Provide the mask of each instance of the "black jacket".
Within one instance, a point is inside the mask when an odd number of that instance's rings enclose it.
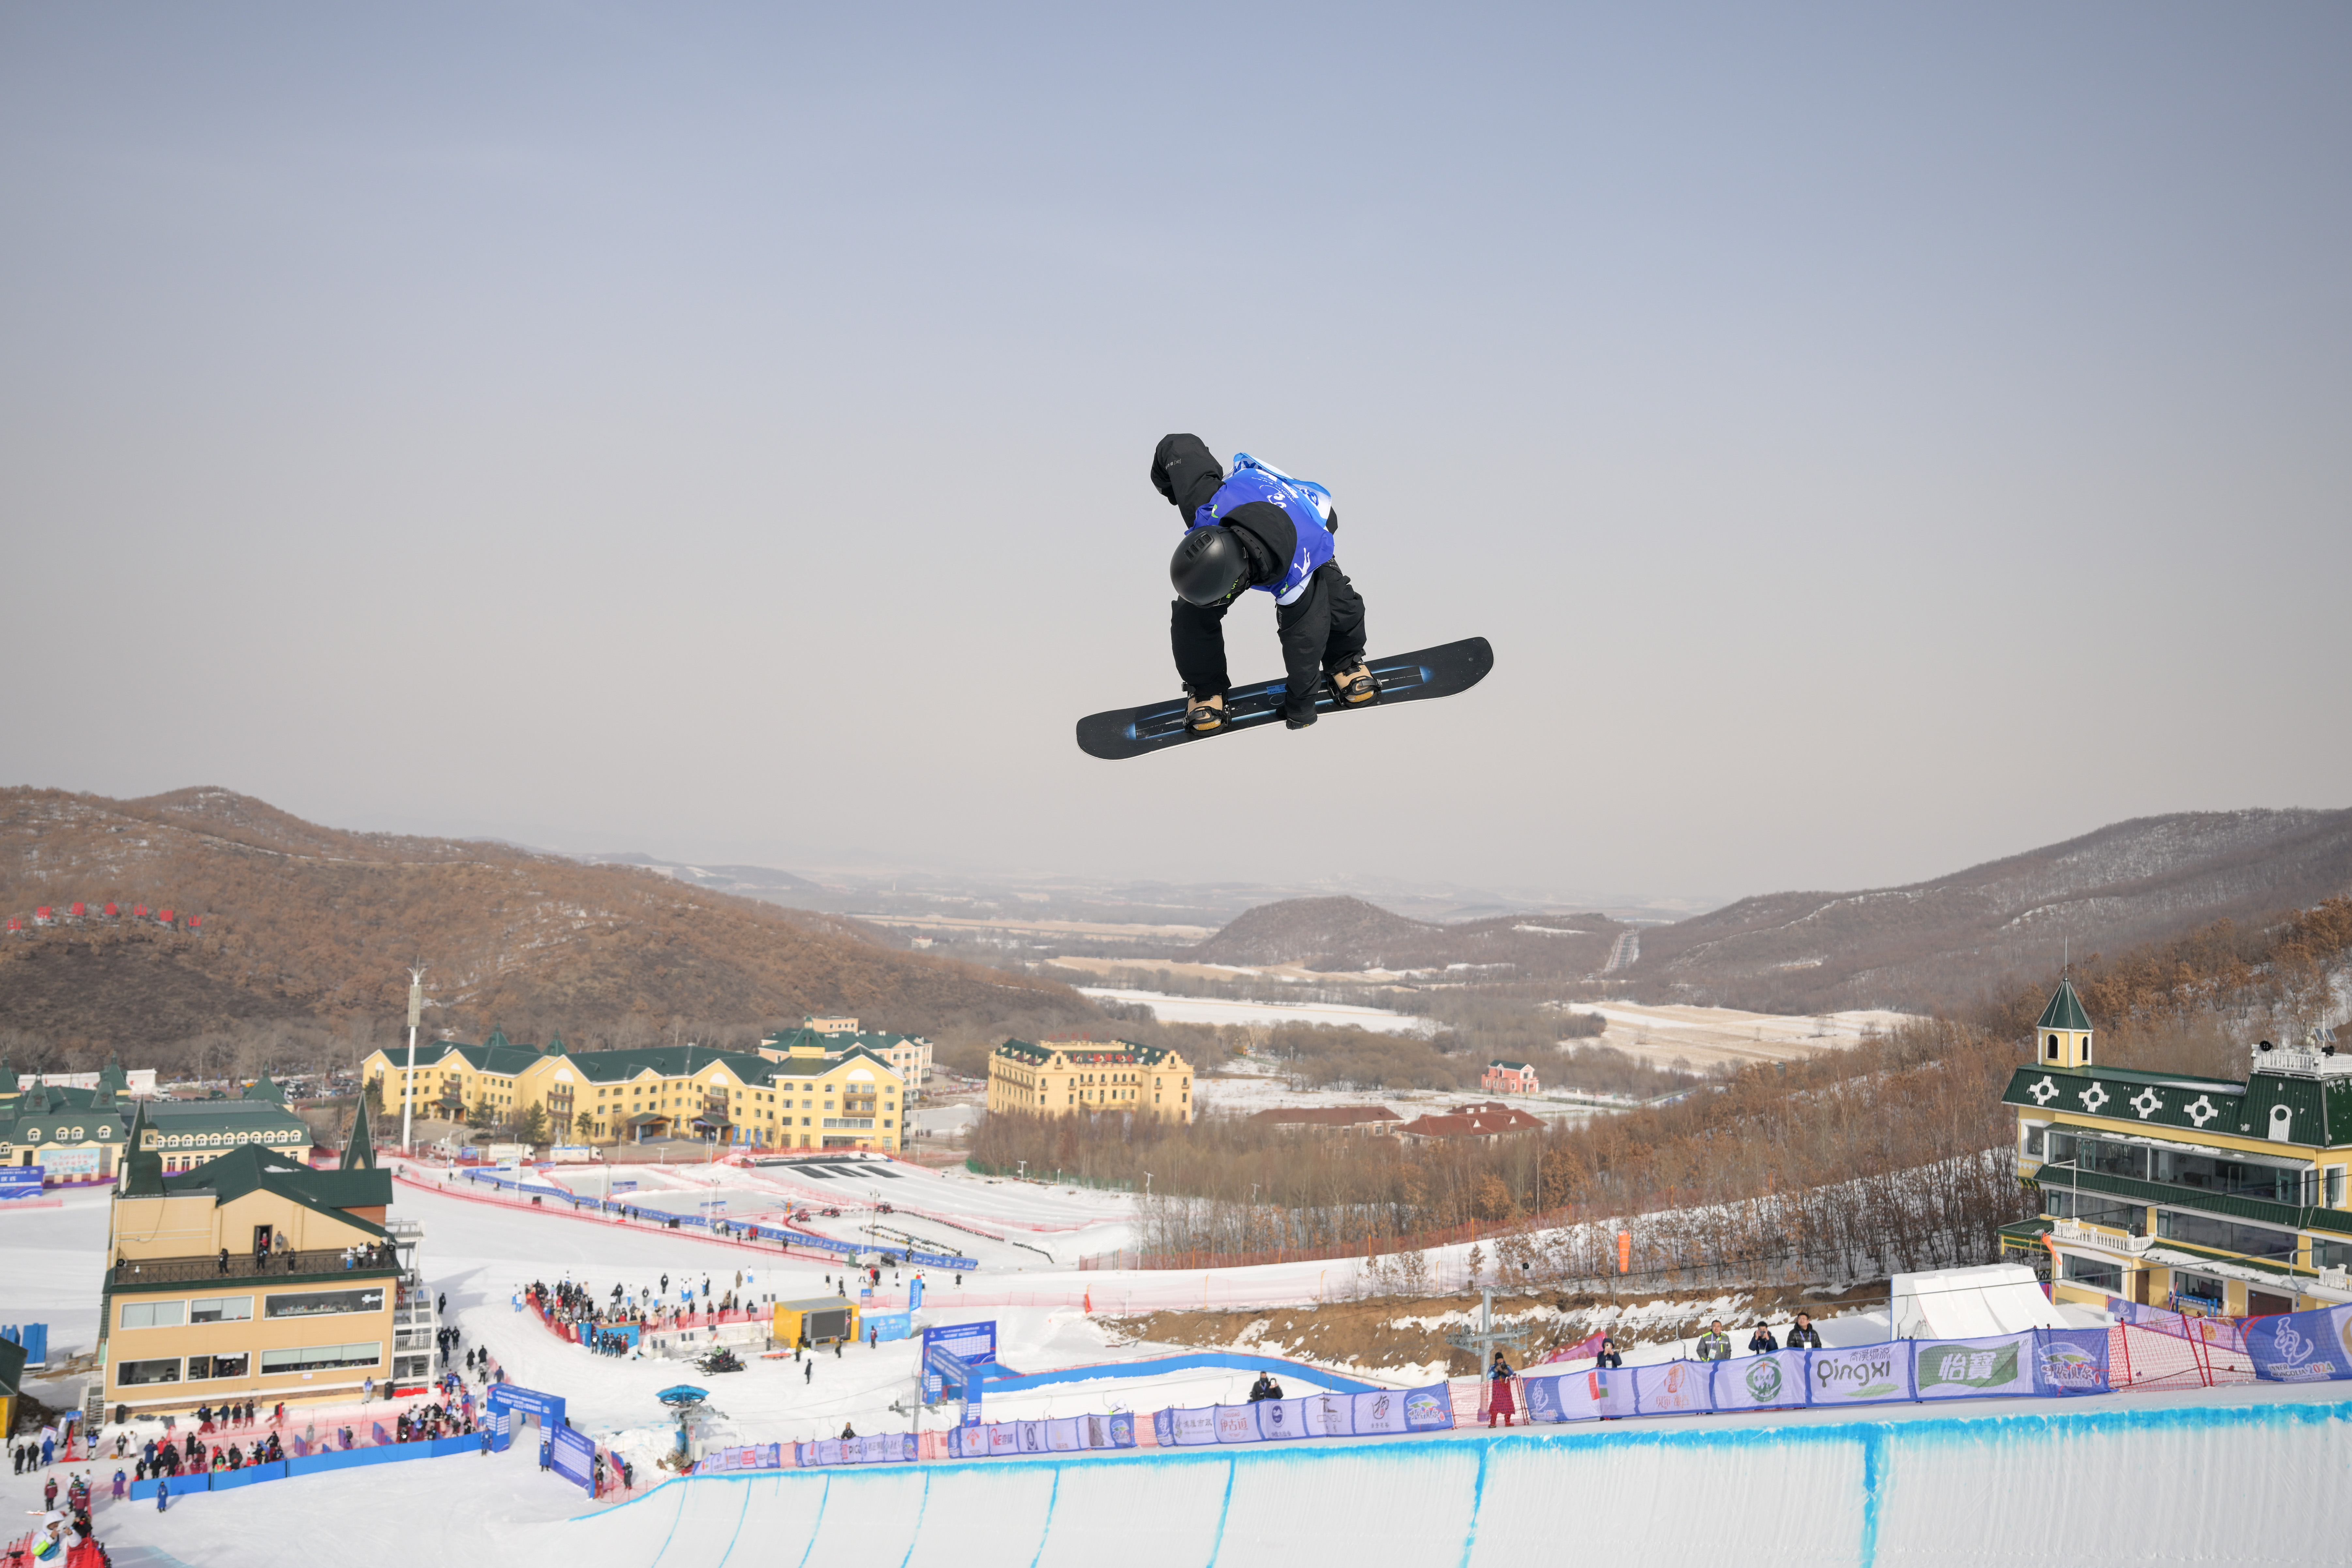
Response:
[[[1334,560],[1321,567],[1289,605],[1276,606],[1276,626],[1285,656],[1287,717],[1311,717],[1322,674],[1360,658],[1364,644],[1362,602]],[[1221,625],[1228,605],[1194,606],[1178,599],[1171,606],[1171,642],[1178,670],[1189,694],[1197,699],[1225,692],[1229,681]],[[1286,510],[1270,502],[1252,501],[1236,508],[1220,521],[1244,552],[1251,587],[1279,584],[1298,548],[1297,527]],[[1188,525],[1201,506],[1209,503],[1225,480],[1223,468],[1197,436],[1165,436],[1155,449],[1150,475],[1155,489],[1178,509]]]
[[[1788,1335],[1785,1349],[1822,1349],[1822,1342],[1817,1331],[1810,1325],[1792,1326]]]

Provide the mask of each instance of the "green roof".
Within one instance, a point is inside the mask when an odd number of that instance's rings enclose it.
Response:
[[[2035,1026],[2039,1030],[2091,1031],[2092,1026],[2069,979],[2063,977]]]
[[[381,1237],[383,1227],[346,1211],[357,1207],[389,1207],[394,1194],[390,1173],[378,1169],[322,1172],[291,1162],[257,1145],[242,1145],[186,1173],[163,1177],[166,1194],[212,1193],[216,1206],[263,1189]]]
[[[1091,1065],[1119,1065],[1155,1066],[1172,1054],[1165,1049],[1125,1041],[1059,1041],[1043,1044],[1010,1039],[996,1048],[995,1054],[1035,1065],[1045,1063],[1055,1054]]]
[[[2199,1133],[2268,1138],[2275,1107],[2285,1110],[2284,1144],[2310,1148],[2340,1148],[2352,1144],[2352,1079],[2256,1069],[2245,1082],[2108,1067],[2067,1070],[2028,1066],[2017,1068],[2001,1098],[2006,1105],[2098,1117],[2137,1131],[2195,1142]]]

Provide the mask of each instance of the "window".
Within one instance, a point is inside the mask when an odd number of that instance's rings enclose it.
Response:
[[[2311,1247],[2312,1267],[2319,1268],[2352,1267],[2352,1241],[2322,1240],[2315,1238]]]
[[[2347,1183],[2347,1166],[2326,1166],[2325,1173],[2325,1202],[2326,1206],[2341,1208],[2345,1205]]]
[[[2061,1188],[2044,1189],[2044,1212],[2053,1217],[2069,1219],[2081,1223],[2126,1230],[2135,1235],[2145,1234],[2146,1206],[2094,1194],[2082,1194]]]
[[[382,1359],[382,1342],[372,1342],[266,1350],[262,1353],[261,1373],[268,1375],[350,1367],[367,1367],[378,1364]]]
[[[187,1376],[190,1381],[246,1377],[249,1373],[250,1361],[249,1352],[219,1352],[210,1355],[193,1355],[187,1359]]]
[[[2120,1294],[2123,1283],[2120,1265],[2084,1258],[2070,1254],[2062,1254],[2064,1280],[2111,1293]]]
[[[120,1326],[124,1329],[176,1326],[184,1321],[184,1302],[167,1301],[126,1303],[122,1308]]]
[[[2043,1157],[2045,1136],[2048,1130],[2046,1124],[2028,1122],[2023,1124],[2023,1153],[2030,1158],[2040,1159]]]
[[[124,1361],[116,1364],[116,1384],[118,1387],[127,1387],[177,1383],[180,1378],[181,1363],[178,1357]]]
[[[2158,1235],[2166,1239],[2250,1257],[2292,1259],[2297,1251],[2296,1233],[2168,1209],[2158,1211]]]
[[[190,1301],[190,1322],[194,1323],[250,1321],[252,1315],[252,1298],[248,1296],[226,1298],[200,1299]]]
[[[272,1294],[265,1298],[265,1315],[270,1319],[374,1311],[384,1306],[385,1291],[381,1286],[377,1288],[291,1294]]]
[[[2258,1198],[2279,1203],[2296,1204],[2311,1201],[2303,1194],[2309,1179],[2304,1170],[2252,1160],[2225,1158],[2160,1149],[2155,1157],[2155,1180],[2210,1192]]]

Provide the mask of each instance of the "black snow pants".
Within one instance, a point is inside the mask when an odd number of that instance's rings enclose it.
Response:
[[[1297,718],[1312,710],[1320,677],[1360,658],[1365,647],[1364,603],[1335,560],[1318,568],[1297,600],[1276,607],[1276,622],[1286,666],[1286,715]],[[1222,625],[1228,606],[1196,606],[1180,599],[1171,605],[1171,645],[1177,669],[1188,695],[1196,700],[1225,693],[1230,688]]]

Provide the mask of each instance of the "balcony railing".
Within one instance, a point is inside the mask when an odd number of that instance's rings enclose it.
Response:
[[[2308,1223],[2308,1211],[2294,1205],[2241,1195],[2215,1193],[2205,1189],[2081,1169],[2074,1164],[2042,1164],[2033,1178],[2042,1185],[2122,1197],[2143,1203],[2189,1208],[2241,1219],[2293,1228]]]
[[[383,1274],[396,1271],[398,1266],[391,1248],[378,1247],[350,1254],[339,1249],[320,1249],[271,1253],[266,1259],[235,1252],[212,1256],[119,1260],[109,1273],[110,1287],[257,1278],[341,1274]]]
[[[2093,1247],[2114,1253],[2135,1257],[2144,1254],[2153,1243],[2153,1238],[2144,1235],[2116,1236],[2074,1220],[2060,1219],[2053,1221],[2049,1234],[2061,1244]]]

